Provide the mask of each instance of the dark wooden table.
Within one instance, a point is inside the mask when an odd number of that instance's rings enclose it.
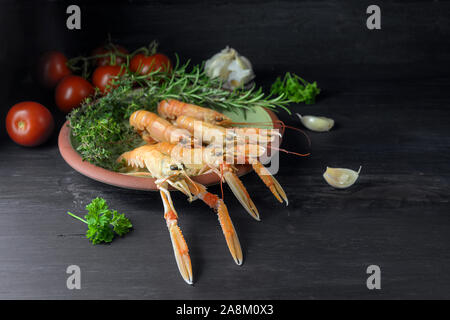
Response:
[[[183,196],[175,194],[174,198],[180,215],[180,223],[190,249],[196,284],[191,287],[184,283],[177,271],[158,193],[119,189],[93,181],[72,170],[59,155],[55,138],[44,146],[32,149],[19,147],[6,138],[0,143],[0,298],[76,299],[82,298],[193,299],[401,298],[450,298],[450,236],[449,197],[450,191],[449,78],[431,77],[418,80],[408,77],[387,81],[354,79],[348,73],[348,80],[336,82],[317,75],[322,87],[326,89],[316,105],[292,107],[295,112],[330,116],[336,120],[336,128],[328,133],[307,133],[312,141],[312,156],[303,158],[282,154],[280,170],[277,177],[289,196],[289,207],[278,204],[254,173],[242,178],[261,214],[262,222],[256,222],[246,214],[229,191],[225,190],[225,198],[244,250],[245,262],[241,267],[235,265],[229,254],[215,216],[206,206],[198,202],[189,204]],[[91,245],[84,236],[85,226],[65,214],[68,210],[82,214],[87,203],[96,196],[104,197],[111,206],[128,215],[136,228],[132,233],[108,245]],[[360,179],[351,189],[333,190],[321,177],[326,166],[355,168],[362,167]],[[66,267],[73,264],[79,265],[82,273],[82,290],[66,289]],[[369,291],[366,286],[366,267],[380,265],[382,290]],[[289,150],[305,151],[304,137],[293,131],[287,131],[283,146]],[[281,113],[281,118],[291,125],[299,125],[296,117]]]

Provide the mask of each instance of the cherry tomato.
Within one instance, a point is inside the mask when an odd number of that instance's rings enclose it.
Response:
[[[9,111],[6,118],[6,126],[7,132],[11,139],[18,144],[25,146],[36,146],[45,142],[51,134],[54,128],[54,122],[53,117],[49,110],[39,103],[28,101],[19,103],[13,106]]]
[[[114,45],[114,47],[108,46],[99,47],[92,52],[92,55],[108,54],[112,52],[112,53],[117,52],[113,49],[115,48],[117,51],[123,54],[129,54],[128,50],[123,47],[118,45]],[[100,58],[97,59],[96,62],[98,66],[102,66],[111,65],[111,58],[109,55],[108,57],[104,57]],[[116,55],[115,64],[113,65],[120,65],[126,63],[126,58]]]
[[[63,78],[72,73],[66,65],[67,59],[61,52],[53,51],[45,54],[41,57],[38,67],[38,76],[41,83],[45,86],[49,88],[55,87],[58,82]]]
[[[81,77],[77,76],[68,76],[62,79],[56,88],[55,93],[55,100],[56,104],[60,110],[66,113],[70,112],[74,108],[79,106],[83,100],[94,93],[94,88],[88,81]]]
[[[110,90],[106,88],[109,84],[111,89],[117,86],[111,86],[111,83],[114,77],[120,76],[120,74],[122,74],[124,70],[122,67],[118,66],[113,66],[107,65],[109,66],[103,66],[97,67],[92,76],[92,81],[95,87],[99,88],[101,93],[105,94]]]
[[[142,74],[143,75],[159,69],[162,71],[167,71],[167,72],[171,71],[171,64],[169,58],[163,54],[158,53],[153,55],[149,56],[142,54],[137,54],[131,59],[130,64],[130,70],[136,73]]]

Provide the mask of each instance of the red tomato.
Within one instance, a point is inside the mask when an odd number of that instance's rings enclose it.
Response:
[[[142,54],[138,54],[133,57],[130,62],[130,70],[143,75],[159,69],[162,71],[167,71],[167,72],[171,71],[171,64],[169,58],[163,54],[158,53],[153,55],[149,56]]]
[[[115,52],[113,48],[108,46],[104,46],[96,49],[92,52],[92,55],[108,54],[112,52],[113,53]],[[111,65],[111,58],[109,55],[108,57],[104,57],[100,58],[97,59],[96,62],[98,66],[102,66]],[[115,64],[113,65],[120,65],[126,63],[126,58],[119,56],[116,55]],[[123,54],[129,54],[128,50],[123,47],[118,45],[114,45],[115,49],[119,52]]]
[[[113,79],[113,78],[119,76],[123,73],[124,69],[119,66],[101,66],[96,68],[92,76],[92,81],[95,87],[99,88],[101,93],[105,94],[110,90],[105,87],[112,84],[111,83]],[[110,86],[113,88],[116,86]]]
[[[79,106],[83,100],[94,93],[94,88],[88,81],[81,77],[77,76],[68,76],[62,79],[56,88],[55,93],[55,100],[56,104],[60,110],[66,113],[70,112],[74,108]]]
[[[45,54],[41,57],[38,67],[38,76],[41,83],[45,86],[49,88],[55,87],[58,82],[63,78],[72,73],[66,65],[67,59],[61,52],[53,51]]]
[[[12,140],[18,144],[25,146],[36,146],[41,144],[47,140],[51,134],[54,128],[54,122],[53,117],[49,110],[39,103],[27,101],[19,103],[13,106],[9,111],[6,118],[6,127],[8,134]]]

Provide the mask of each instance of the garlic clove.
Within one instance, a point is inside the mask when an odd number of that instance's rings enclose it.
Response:
[[[329,131],[334,125],[334,120],[330,118],[314,116],[309,115],[303,116],[297,113],[297,115],[304,126],[312,131],[321,132]]]
[[[209,74],[208,74],[211,78],[215,78],[219,77],[219,78],[223,79],[228,77],[227,64],[227,62],[222,60],[216,60],[211,64],[211,68]]]
[[[228,68],[231,72],[228,77],[228,81],[231,87],[238,87],[247,83],[255,77],[250,62],[245,57],[241,56],[237,56],[236,59],[229,64]]]
[[[361,166],[357,172],[353,170],[349,169],[341,168],[333,168],[327,167],[327,168],[323,175],[324,178],[328,184],[336,188],[343,189],[347,188],[351,186],[355,183],[359,176],[362,167]]]
[[[242,68],[250,69],[253,74],[253,68],[251,63],[245,56],[239,55],[237,59]]]

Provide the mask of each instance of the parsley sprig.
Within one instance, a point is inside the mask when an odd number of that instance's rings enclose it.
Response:
[[[129,232],[132,227],[130,220],[125,217],[124,214],[120,214],[115,210],[110,210],[104,199],[98,197],[93,199],[91,203],[86,206],[88,213],[84,218],[84,219],[77,216],[70,212],[66,212],[71,216],[87,224],[88,225],[88,229],[85,236],[94,244],[102,243],[103,242],[107,243],[111,242],[116,234],[121,236]]]
[[[288,72],[284,77],[283,81],[279,76],[273,84],[271,88],[271,93],[275,95],[279,95],[283,94],[290,100],[295,103],[303,102],[307,104],[314,104],[316,96],[322,91],[317,87],[317,82],[310,83],[305,80],[296,74],[292,74]]]

